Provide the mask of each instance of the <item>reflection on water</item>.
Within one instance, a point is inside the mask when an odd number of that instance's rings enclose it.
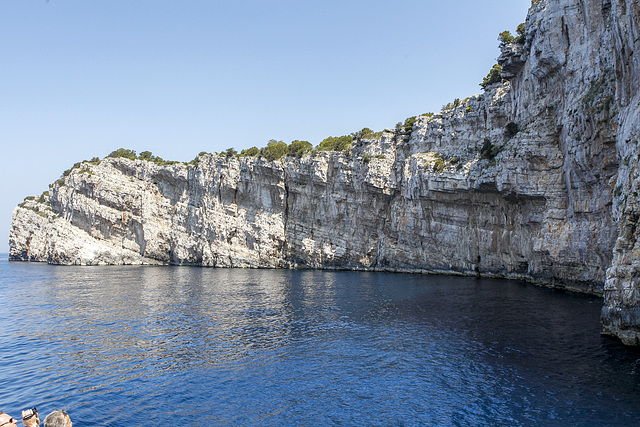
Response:
[[[76,425],[158,425],[168,418],[187,420],[193,425],[264,424],[419,424],[474,425],[601,424],[635,425],[640,416],[640,355],[598,335],[600,299],[543,289],[517,282],[449,277],[372,273],[158,267],[66,267],[0,262],[0,291],[12,313],[0,321],[0,343],[4,349],[0,358],[0,408],[15,417],[22,408],[35,404],[45,412],[60,407],[68,408]]]

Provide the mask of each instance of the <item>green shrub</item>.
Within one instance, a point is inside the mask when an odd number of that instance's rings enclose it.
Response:
[[[167,165],[175,164],[180,162],[174,161],[164,160],[164,159],[158,156],[154,156],[151,151],[142,151],[137,158],[138,159],[148,161],[156,164],[160,166]],[[133,159],[136,160],[135,156]]]
[[[416,116],[413,116],[406,119],[405,119],[403,127],[405,133],[411,133],[416,120]]]
[[[512,43],[514,40],[514,38],[509,31],[504,31],[500,33],[498,39],[501,43],[506,44]]]
[[[372,136],[373,132],[370,128],[365,127],[361,130],[353,133],[350,135],[352,136],[354,140],[368,139],[371,134]]]
[[[352,132],[351,137],[355,140],[359,140],[366,139],[370,140],[374,139],[378,139],[382,136],[382,132],[375,132],[369,128],[366,127],[361,130],[353,133]]]
[[[262,148],[260,152],[261,156],[270,161],[278,160],[287,154],[288,145],[282,141],[277,141],[272,139],[268,142],[267,147]]]
[[[520,23],[522,24],[519,24],[516,30],[517,35],[514,40],[515,43],[524,44],[526,39],[526,24],[524,23]]]
[[[505,127],[507,136],[510,138],[514,136],[518,133],[519,129],[517,124],[513,122],[509,122]]]
[[[141,160],[151,160],[153,157],[152,152],[148,151],[144,151],[140,153],[138,157]]]
[[[480,151],[481,158],[486,159],[490,161],[493,161],[499,152],[499,149],[493,145],[489,138],[485,138],[483,144],[483,145]]]
[[[287,155],[293,157],[299,158],[313,149],[313,145],[308,141],[294,140],[289,145],[287,149]]]
[[[439,173],[445,170],[445,162],[441,157],[437,157],[434,163],[434,172]]]
[[[371,159],[371,157],[367,152],[365,155],[364,153],[362,160],[364,164],[366,164],[370,163]]]
[[[232,146],[221,153],[221,155],[228,157],[238,156],[238,153]]]
[[[494,65],[486,77],[485,77],[480,85],[485,89],[486,87],[495,83],[499,83],[502,81],[501,74],[501,66],[498,64],[494,64]]]
[[[324,139],[316,148],[320,151],[334,151],[348,153],[351,147],[353,141],[353,137],[349,135],[345,135],[338,137],[329,137]]]
[[[462,102],[459,98],[455,98],[453,102],[450,102],[442,106],[442,111],[446,111],[454,109],[458,107],[465,102],[463,100]]]
[[[248,149],[242,149],[239,156],[242,157],[258,157],[260,154],[260,150],[256,147],[255,146]]]
[[[123,157],[121,158],[126,158],[131,160],[135,160],[137,159],[136,152],[132,150],[121,148],[118,149],[110,153],[107,157],[118,158]]]

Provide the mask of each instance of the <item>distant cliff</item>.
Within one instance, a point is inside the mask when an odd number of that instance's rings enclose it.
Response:
[[[499,82],[487,85],[483,93],[450,105],[439,114],[418,117],[410,130],[387,130],[378,138],[355,140],[350,154],[326,152],[275,161],[258,158],[202,154],[196,164],[158,165],[150,161],[113,158],[80,164],[41,197],[29,198],[15,209],[10,234],[10,259],[65,264],[170,264],[233,267],[330,268],[384,271],[434,272],[519,278],[556,287],[604,295],[603,330],[630,344],[640,345],[640,264],[637,223],[640,217],[639,174],[640,106],[640,8],[637,1],[540,0],[531,5],[522,40],[502,43]]]

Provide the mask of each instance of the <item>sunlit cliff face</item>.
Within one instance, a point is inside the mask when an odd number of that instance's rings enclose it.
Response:
[[[387,130],[376,138],[356,140],[350,153],[327,152],[270,162],[265,159],[203,154],[196,165],[179,164],[160,166],[144,160],[106,159],[97,164],[86,163],[52,186],[48,196],[27,201],[15,210],[10,235],[10,259],[69,264],[179,264],[225,267],[300,267],[450,273],[518,278],[556,287],[605,295],[604,330],[636,344],[640,323],[636,246],[640,208],[638,170],[640,131],[639,59],[630,52],[640,51],[638,30],[639,12],[635,2],[608,1],[543,0],[533,4],[526,21],[524,40],[516,45],[504,43],[499,61],[504,66],[503,82],[487,85],[483,93],[452,104],[436,115],[417,117],[410,130]]]

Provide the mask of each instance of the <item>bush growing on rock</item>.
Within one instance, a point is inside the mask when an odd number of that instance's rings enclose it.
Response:
[[[524,44],[526,39],[526,33],[525,35],[526,28],[526,24],[524,23],[520,23],[522,24],[519,24],[516,30],[517,35],[514,40],[515,43]]]
[[[147,161],[154,163],[160,166],[167,165],[175,164],[179,162],[176,161],[164,160],[164,159],[158,156],[154,156],[152,152],[148,151],[143,151],[138,155],[137,159]],[[135,160],[136,158],[134,156],[133,160]]]
[[[368,139],[368,140],[381,138],[382,132],[375,132],[369,128],[367,127],[366,127],[361,130],[353,133],[351,135],[354,140],[359,140]]]
[[[118,158],[126,158],[131,160],[135,160],[137,159],[136,152],[132,150],[121,148],[118,149],[110,153],[107,157]]]
[[[413,116],[406,119],[405,118],[404,125],[404,132],[407,133],[411,133],[416,120],[416,116]]]
[[[273,139],[268,142],[267,147],[262,148],[260,152],[261,156],[270,161],[278,160],[284,156],[287,152],[288,148],[287,144],[282,141],[273,140]]]
[[[493,145],[493,144],[489,138],[485,138],[483,144],[483,145],[480,151],[481,158],[486,159],[490,161],[494,161],[495,158],[499,152],[499,149]]]
[[[519,129],[517,124],[513,122],[509,122],[505,127],[507,136],[510,138],[514,136],[518,133]]]
[[[152,152],[148,151],[144,151],[139,154],[138,158],[142,160],[148,160],[148,161],[152,160],[153,156]]]
[[[258,157],[260,154],[260,150],[255,146],[248,149],[242,149],[239,155],[241,157]]]
[[[485,77],[480,85],[481,85],[483,89],[495,83],[499,83],[502,81],[501,72],[501,66],[498,64],[494,64],[494,65],[486,77]]]
[[[514,40],[514,38],[510,32],[505,30],[499,34],[499,36],[498,40],[503,44],[508,44],[513,42]]]
[[[232,146],[221,153],[221,155],[228,157],[238,156],[238,153]]]
[[[351,147],[353,141],[353,137],[349,135],[346,135],[338,137],[330,137],[326,138],[318,145],[317,149],[320,151],[334,151],[348,153]]]
[[[308,141],[294,140],[289,145],[287,149],[287,155],[293,157],[299,158],[313,149],[313,145]]]
[[[452,102],[450,102],[442,106],[442,111],[446,111],[454,109],[458,107],[465,102],[468,98],[464,101],[462,101],[458,98],[457,98]]]

